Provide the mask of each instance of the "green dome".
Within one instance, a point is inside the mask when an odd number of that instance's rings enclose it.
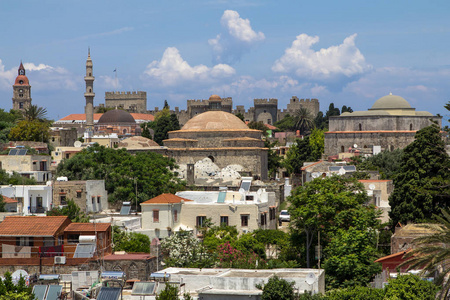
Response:
[[[380,98],[375,102],[370,110],[380,110],[399,109],[412,109],[411,105],[403,98],[399,96],[390,94],[390,95],[385,96]]]

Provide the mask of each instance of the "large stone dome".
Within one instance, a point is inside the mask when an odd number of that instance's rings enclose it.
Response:
[[[189,120],[182,128],[181,131],[192,130],[200,131],[205,130],[250,130],[246,124],[240,119],[234,115],[226,112],[220,111],[209,111],[198,115]]]
[[[131,123],[136,124],[135,120],[131,114],[123,110],[115,109],[116,110],[112,110],[108,111],[102,115],[98,121],[98,124],[119,124],[124,123],[129,124]]]
[[[402,109],[410,109],[412,108],[410,104],[402,97],[395,95],[390,94],[390,95],[385,96],[380,98],[375,102],[370,110]]]
[[[137,149],[142,149],[154,147],[159,147],[161,146],[151,139],[140,136],[132,136],[134,137],[127,138],[118,143],[118,148]]]

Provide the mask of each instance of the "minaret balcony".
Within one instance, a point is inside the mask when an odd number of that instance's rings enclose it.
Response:
[[[95,93],[93,92],[87,92],[83,94],[85,95],[83,96],[88,97],[95,97]]]
[[[85,76],[84,79],[86,81],[94,81],[95,79],[95,77],[93,76]]]

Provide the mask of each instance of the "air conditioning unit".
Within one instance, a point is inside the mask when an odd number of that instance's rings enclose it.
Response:
[[[66,257],[64,256],[55,256],[54,259],[54,264],[65,264],[66,262]]]

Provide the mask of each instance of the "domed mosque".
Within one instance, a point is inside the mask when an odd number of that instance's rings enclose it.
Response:
[[[209,111],[197,115],[191,119],[179,130],[169,132],[169,139],[163,141],[164,145],[168,148],[170,154],[176,161],[180,165],[194,164],[207,158],[221,169],[231,165],[237,165],[242,166],[241,172],[252,176],[256,175],[265,181],[268,175],[267,164],[267,159],[268,149],[264,147],[264,143],[261,131],[250,129],[244,122],[234,115],[230,113],[222,111]]]
[[[329,131],[325,133],[325,154],[329,156],[357,149],[367,154],[375,154],[385,150],[392,150],[405,147],[412,142],[417,131],[437,121],[440,127],[442,117],[434,116],[429,112],[423,111],[416,111],[407,100],[400,96],[390,94],[380,98],[366,111],[346,112],[339,116],[330,117],[329,122]]]
[[[95,126],[95,133],[103,133],[107,134],[116,133],[120,136],[133,135],[140,135],[141,130],[139,126],[133,117],[129,112],[122,110],[116,108],[116,109],[108,111],[102,115],[98,121]]]

